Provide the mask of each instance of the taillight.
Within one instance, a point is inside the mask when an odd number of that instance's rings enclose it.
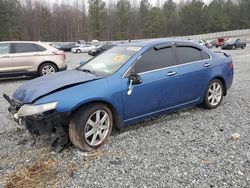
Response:
[[[53,52],[53,54],[58,55],[63,55],[63,56],[66,61],[66,55],[64,51],[60,50],[61,51],[57,51]]]
[[[230,64],[230,68],[233,69],[234,69],[234,65],[232,61]]]

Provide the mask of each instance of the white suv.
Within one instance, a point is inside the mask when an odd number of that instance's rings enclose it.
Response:
[[[52,74],[58,71],[66,70],[67,69],[65,52],[60,51],[53,47],[47,44],[40,42],[35,42],[13,41],[9,42],[0,42],[0,77],[16,76],[29,75],[37,75],[42,76]]]

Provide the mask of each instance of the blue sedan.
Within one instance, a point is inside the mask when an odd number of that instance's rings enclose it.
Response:
[[[113,48],[81,65],[76,69],[62,72],[49,76],[41,77],[27,82],[17,89],[12,100],[8,95],[4,95],[7,101],[11,104],[9,109],[13,114],[16,121],[20,124],[25,125],[32,135],[38,135],[46,133],[56,135],[53,146],[60,150],[71,141],[72,144],[81,150],[88,151],[98,148],[102,145],[107,142],[113,128],[121,128],[130,124],[134,124],[139,121],[164,114],[173,112],[183,108],[191,107],[200,104],[209,109],[213,109],[219,106],[231,85],[233,81],[233,63],[231,58],[227,54],[221,53],[215,53],[208,49],[192,42],[177,40],[142,42],[125,44]]]

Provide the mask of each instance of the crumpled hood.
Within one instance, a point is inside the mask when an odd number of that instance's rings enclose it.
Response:
[[[68,70],[70,71],[65,71],[54,74],[49,76],[45,76],[41,77],[28,81],[18,88],[15,92],[13,96],[14,99],[23,103],[31,103],[38,98],[41,97],[58,90],[62,88],[68,87],[86,82],[100,78],[92,74],[76,70]]]

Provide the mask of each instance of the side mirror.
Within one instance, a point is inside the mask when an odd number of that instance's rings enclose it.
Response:
[[[136,74],[134,74],[134,73],[130,75],[129,79],[132,84],[133,85],[137,85],[142,83],[142,80],[140,75]]]
[[[137,85],[142,83],[142,79],[141,79],[140,75],[132,73],[129,77],[129,83],[128,88],[127,95],[131,95],[133,91],[133,85]]]

